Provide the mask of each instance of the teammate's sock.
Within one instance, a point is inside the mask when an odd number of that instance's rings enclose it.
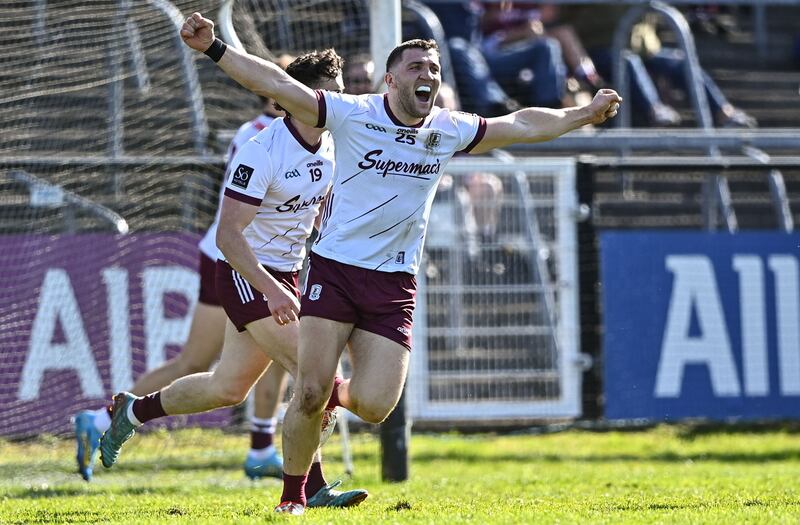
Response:
[[[327,485],[327,483],[324,477],[321,462],[314,462],[311,466],[307,479],[306,488],[306,493],[312,496],[316,494],[321,488]]]
[[[261,418],[251,417],[251,450],[259,450],[264,449],[273,445],[274,438],[274,434],[276,430],[277,422],[277,418]]]
[[[336,376],[334,379],[334,386],[330,397],[327,404],[326,409],[331,409],[340,406],[342,406],[340,402],[339,397],[338,389],[340,385],[344,382],[344,378],[340,376]]]
[[[300,503],[305,507],[307,503],[305,492],[305,487],[308,477],[307,475],[289,475],[284,472],[283,475],[283,490],[280,502],[291,502]]]
[[[93,423],[96,429],[101,433],[105,432],[109,428],[111,423],[111,419],[110,414],[108,409],[104,407],[104,408],[93,411]]]
[[[159,391],[137,399],[131,404],[132,408],[131,413],[139,423],[142,424],[153,419],[163,417],[167,415],[162,406],[160,397],[161,393]],[[130,422],[137,423],[132,418]]]
[[[271,445],[267,447],[262,449],[255,449],[251,448],[247,456],[254,460],[259,461],[267,458],[273,455],[276,449],[274,445]]]

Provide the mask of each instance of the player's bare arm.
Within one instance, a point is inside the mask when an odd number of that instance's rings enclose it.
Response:
[[[470,152],[474,154],[484,153],[492,149],[518,143],[531,143],[547,141],[558,137],[568,132],[588,124],[600,124],[615,116],[622,100],[615,91],[608,89],[601,89],[590,103],[584,106],[563,109],[527,108],[504,116],[487,119],[487,127],[483,140]]]
[[[266,296],[272,316],[280,326],[298,320],[299,302],[296,297],[287,290],[270,274],[260,265],[242,232],[247,225],[255,218],[258,207],[237,200],[226,196],[223,200],[216,240],[218,246],[231,266],[258,290]]]
[[[292,78],[278,66],[258,57],[228,46],[217,63],[224,72],[248,90],[256,94],[274,99],[295,118],[311,126],[316,125],[318,117],[318,106],[316,95],[313,90]],[[181,38],[191,48],[204,53],[211,47],[215,40],[213,21],[204,17],[199,13],[193,13],[184,23],[180,31]]]
[[[321,225],[323,213],[330,198],[332,190],[329,189],[319,207],[319,209],[314,221],[314,229],[319,232]]]

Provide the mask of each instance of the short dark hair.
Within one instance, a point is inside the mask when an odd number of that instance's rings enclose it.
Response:
[[[388,72],[400,59],[403,52],[407,49],[412,49],[416,48],[424,50],[435,50],[439,54],[440,54],[438,45],[435,40],[429,39],[411,39],[400,44],[391,51],[386,62],[386,71]]]
[[[342,71],[344,61],[336,52],[333,48],[306,53],[298,57],[289,64],[286,68],[286,73],[299,82],[313,89],[317,88],[327,80],[335,79]],[[279,104],[275,103],[275,108],[280,111],[286,111]]]
[[[315,51],[304,54],[298,57],[287,66],[286,71],[291,77],[309,87],[313,88],[317,87],[322,83],[327,80],[333,79],[342,73],[343,64],[343,60],[332,47],[321,51]]]

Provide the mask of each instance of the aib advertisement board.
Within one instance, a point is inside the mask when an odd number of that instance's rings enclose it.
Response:
[[[784,419],[800,417],[800,234],[764,232],[729,234],[686,232],[657,232],[651,231],[606,232],[601,235],[601,274],[603,306],[606,417],[613,419],[677,420],[686,418],[729,419]]]
[[[70,417],[78,410],[102,407],[110,402],[113,393],[130,388],[137,377],[180,351],[188,336],[199,288],[197,236],[183,233],[144,233],[128,235],[94,234],[64,235],[13,235],[0,237],[0,410],[0,435],[23,436],[46,432],[57,433],[70,430]],[[225,424],[230,417],[227,411],[196,417],[194,421],[215,425]]]

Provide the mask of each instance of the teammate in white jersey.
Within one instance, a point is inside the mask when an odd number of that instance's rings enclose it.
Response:
[[[334,387],[334,375],[341,351],[349,341],[352,370],[347,401],[363,419],[379,423],[390,413],[400,396],[407,372],[417,268],[434,191],[445,165],[455,152],[481,153],[511,144],[549,140],[586,124],[599,124],[616,114],[621,98],[612,90],[600,90],[589,105],[560,110],[529,108],[489,120],[475,115],[434,108],[433,103],[441,82],[439,51],[434,41],[414,40],[399,45],[388,56],[384,80],[389,88],[386,95],[345,96],[311,89],[296,82],[272,64],[232,48],[214,38],[213,22],[195,13],[183,23],[180,34],[187,45],[210,56],[230,76],[258,95],[272,97],[299,121],[331,130],[336,144],[336,169],[332,192],[325,209],[319,243],[312,249],[311,266],[302,301],[297,386],[284,420],[284,494],[275,511],[296,514],[303,513],[303,485],[318,441],[312,430],[319,426],[327,397]]]
[[[198,245],[200,252],[199,268],[200,280],[199,295],[187,341],[178,355],[139,377],[130,391],[137,395],[145,395],[169,384],[177,378],[195,373],[208,371],[222,350],[226,318],[215,289],[216,262],[218,249],[215,241],[224,188],[230,168],[230,162],[241,147],[280,114],[270,100],[262,97],[262,113],[252,120],[240,126],[228,147],[226,157],[228,163],[222,181],[215,218]],[[269,369],[256,385],[254,399],[254,412],[251,421],[251,448],[246,457],[244,466],[245,474],[252,478],[267,476],[280,477],[282,473],[282,458],[273,445],[277,421],[276,415],[286,387],[286,373],[281,367],[277,366]],[[74,416],[78,471],[86,481],[91,480],[100,435],[110,427],[111,419],[108,408],[95,410],[84,410]]]
[[[216,264],[216,291],[229,319],[226,325],[222,356],[214,371],[184,377],[155,393],[142,397],[123,392],[114,396],[112,424],[100,441],[101,460],[107,468],[116,462],[121,447],[142,423],[168,415],[196,413],[240,403],[273,360],[291,372],[296,371],[297,334],[298,324],[285,315],[298,307],[298,273],[305,257],[306,243],[331,184],[334,159],[333,141],[329,133],[288,118],[279,118],[241,147],[231,163],[231,174],[226,183],[216,239],[221,255]],[[341,59],[333,50],[305,54],[288,66],[287,73],[306,86],[342,91]],[[318,454],[309,478],[310,506],[344,507],[356,505],[369,495],[363,490],[337,491],[334,484],[326,484]],[[332,431],[336,406],[342,405],[336,395],[330,397],[328,405],[329,423],[322,427]],[[319,426],[314,431],[319,440]],[[347,391],[345,382],[340,390]]]

